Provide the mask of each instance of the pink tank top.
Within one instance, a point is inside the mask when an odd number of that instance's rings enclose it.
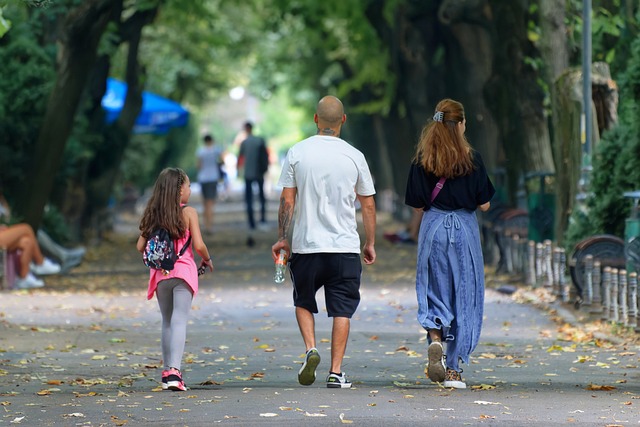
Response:
[[[166,275],[164,271],[160,270],[150,269],[150,275],[147,298],[152,299],[159,283],[164,280],[174,278],[179,278],[185,281],[187,285],[191,288],[192,294],[195,296],[198,290],[198,279],[197,270],[191,245],[187,249],[181,257],[177,259],[173,270],[169,271]],[[176,252],[178,252],[182,249],[190,235],[190,231],[187,229],[185,236],[179,239],[174,241]]]

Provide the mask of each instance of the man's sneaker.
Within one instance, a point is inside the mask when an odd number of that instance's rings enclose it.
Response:
[[[462,381],[461,373],[456,371],[452,369],[447,369],[445,377],[443,384],[444,387],[449,387],[459,389],[466,389],[466,383]]]
[[[56,274],[61,271],[61,266],[47,258],[44,258],[43,264],[37,264],[31,263],[30,269],[34,274],[39,275],[47,275]]]
[[[305,361],[298,373],[298,380],[301,385],[309,385],[313,384],[316,378],[316,369],[319,364],[321,359],[319,354],[316,348],[311,348],[313,349],[308,350],[306,354]]]
[[[28,273],[24,278],[19,278],[15,281],[14,288],[18,289],[22,289],[41,288],[44,286],[44,282],[41,280],[36,278],[32,273]]]
[[[433,341],[428,348],[428,352],[427,375],[430,380],[434,382],[443,382],[445,379],[445,369],[443,355],[443,346],[441,342],[437,341]]]
[[[344,372],[338,374],[331,372],[327,377],[326,381],[327,385],[327,388],[351,388],[352,383],[348,381]]]
[[[174,391],[183,391],[187,390],[187,389],[182,378],[181,373],[178,369],[170,368],[166,377],[167,381],[167,389]]]
[[[168,382],[169,370],[163,370],[162,373],[162,378],[161,385],[163,390],[168,390]]]

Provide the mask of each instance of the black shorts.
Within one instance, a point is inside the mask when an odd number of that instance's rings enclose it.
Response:
[[[218,183],[216,182],[204,182],[206,183],[201,183],[201,185],[202,197],[206,200],[215,200],[217,197],[217,187]]]
[[[294,288],[293,293],[294,305],[308,310],[313,313],[318,313],[318,309],[315,296],[317,291],[324,286],[326,306],[329,317],[344,317],[351,318],[359,305],[360,297],[359,291],[362,268],[359,254],[351,253],[326,253],[298,254],[294,253],[290,259],[290,270]]]

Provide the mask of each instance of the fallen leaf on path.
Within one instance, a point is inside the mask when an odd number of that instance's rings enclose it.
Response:
[[[326,414],[318,413],[313,413],[305,412],[304,416],[313,417],[324,417],[328,416]]]
[[[198,384],[201,385],[221,385],[223,384],[212,380],[208,380]]]
[[[500,403],[496,402],[492,402],[486,401],[476,400],[478,401],[474,401],[473,403],[481,405],[500,405]]]
[[[601,385],[593,384],[591,384],[585,388],[586,390],[599,391],[609,391],[614,390],[617,388],[615,386]]]
[[[351,424],[354,422],[351,420],[345,419],[344,417],[344,413],[340,413],[339,417],[340,421],[344,424]]]
[[[262,417],[276,417],[279,415],[275,413],[260,413],[262,414],[258,414]]]
[[[496,386],[488,384],[481,384],[479,385],[473,385],[471,388],[471,389],[476,390],[491,390],[496,388]]]

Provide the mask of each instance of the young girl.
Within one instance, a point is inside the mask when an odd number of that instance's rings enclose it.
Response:
[[[150,269],[150,277],[147,296],[149,300],[156,294],[162,317],[162,331],[161,340],[164,369],[162,373],[162,389],[181,391],[187,390],[180,371],[183,352],[185,347],[187,319],[193,297],[198,291],[198,274],[191,246],[177,260],[173,270],[169,271]],[[193,207],[185,206],[191,194],[190,181],[184,171],[178,168],[166,168],[160,174],[156,181],[152,195],[146,207],[139,227],[141,234],[137,242],[137,250],[143,253],[148,237],[158,228],[167,229],[173,240],[177,254],[191,237],[193,246],[202,259],[199,266],[213,271],[213,266],[209,252],[202,238],[198,220],[198,213]]]

